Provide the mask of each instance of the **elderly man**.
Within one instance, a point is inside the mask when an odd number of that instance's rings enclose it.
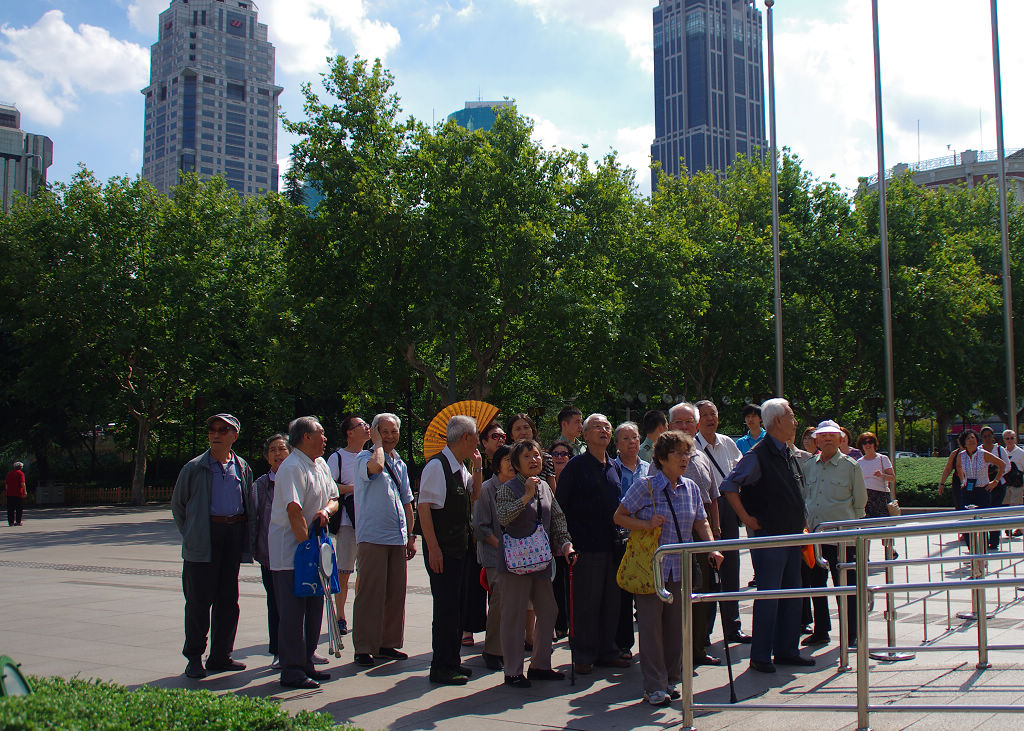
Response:
[[[231,450],[240,432],[239,420],[226,412],[207,418],[209,449],[186,464],[178,476],[171,498],[172,517],[182,537],[185,642],[182,652],[188,660],[184,675],[194,679],[204,678],[208,673],[244,669],[245,665],[231,658],[239,615],[238,594],[238,576],[241,561],[250,562],[255,545],[256,513],[251,494],[252,472],[248,464]],[[204,669],[202,658],[210,633],[210,652]]]
[[[360,579],[353,609],[355,662],[367,668],[375,663],[373,657],[400,660],[409,657],[397,649],[403,646],[407,576],[407,563],[417,552],[413,533],[412,495],[406,466],[396,449],[400,436],[400,418],[390,412],[375,415],[369,431],[372,448],[357,455],[354,472],[356,514],[360,515],[356,527],[357,557]]]
[[[695,450],[683,475],[698,484],[702,503],[715,540],[722,538],[718,505],[719,491],[713,478],[711,462],[701,450]],[[694,665],[720,665],[722,660],[709,654],[707,648],[710,644],[710,634],[716,614],[716,604],[703,602],[693,606],[692,642]],[[674,429],[684,432],[692,438],[697,435],[699,413],[696,406],[687,402],[682,402],[670,408],[670,416],[673,421]],[[696,592],[709,593],[715,585],[707,554],[700,553],[693,556],[700,571],[699,581],[696,585]],[[693,540],[702,540],[696,534]]]
[[[726,435],[717,433],[719,419],[717,407],[710,401],[704,400],[695,403],[699,413],[698,433],[694,440],[695,444],[708,458],[712,466],[712,477],[716,486],[721,490],[721,484],[742,456],[734,441]],[[738,602],[720,602],[723,628],[729,641],[741,643],[750,643],[750,637],[741,631]],[[725,558],[720,569],[721,590],[729,592],[738,591],[740,571],[738,551],[724,551]],[[726,499],[719,498],[719,520],[722,540],[739,539],[739,520]],[[710,616],[709,634],[714,624],[714,610]]]
[[[654,445],[660,435],[669,428],[668,423],[668,419],[663,411],[657,410],[653,410],[647,412],[644,416],[641,423],[645,437],[639,448],[639,457],[648,463],[652,462]]]
[[[821,421],[813,435],[820,451],[800,464],[804,475],[803,491],[809,529],[813,531],[823,522],[855,519],[863,516],[868,496],[862,471],[857,462],[839,451],[842,432],[838,424],[831,420]],[[813,597],[814,632],[803,640],[802,645],[809,646],[828,644],[831,626],[827,597]],[[852,579],[844,582],[837,565],[841,561],[837,544],[823,544],[821,548],[822,555],[828,563],[834,586],[855,583]],[[812,587],[826,586],[828,570],[819,566],[808,568],[805,563],[802,568],[806,585]],[[856,625],[856,597],[851,595],[847,599],[847,612],[850,644],[855,645],[857,640]],[[854,561],[855,552],[852,546],[848,546],[842,560],[846,562]]]
[[[418,509],[425,549],[424,554],[433,602],[432,635],[432,656],[429,678],[432,682],[449,685],[464,685],[471,674],[470,668],[462,666],[460,656],[462,616],[465,587],[464,575],[469,549],[472,502],[479,497],[482,483],[482,458],[479,451],[476,421],[472,417],[456,415],[449,420],[446,431],[446,447],[426,463],[421,476]],[[473,467],[471,474],[464,465],[465,460],[471,460]]]
[[[560,431],[560,439],[571,445],[574,454],[578,455],[586,451],[586,443],[580,439],[583,428],[583,418],[581,410],[574,406],[566,406],[557,415]]]
[[[1017,433],[1012,429],[1005,429],[1002,435],[1008,458],[1008,465],[1004,477],[1007,485],[1003,505],[1021,506],[1024,501],[1024,488],[1021,484],[1021,473],[1024,473],[1024,450],[1019,446]],[[1011,535],[1021,536],[1021,529],[1016,529]]]
[[[559,476],[556,498],[566,517],[570,534],[579,555],[574,571],[571,601],[575,607],[573,646],[576,673],[584,675],[592,672],[594,664],[622,668],[629,667],[631,662],[616,646],[616,637],[619,617],[620,591],[615,578],[618,565],[615,559],[620,542],[613,516],[620,502],[620,473],[615,461],[608,458],[607,451],[612,432],[610,421],[603,414],[593,413],[583,423],[583,436],[588,450],[572,459]]]
[[[279,615],[279,634],[278,643],[281,665],[280,685],[291,688],[314,689],[319,687],[319,681],[330,679],[330,674],[314,669],[313,656],[320,636],[324,601],[324,596],[297,597],[294,592],[294,560],[298,545],[308,539],[310,525],[315,530],[326,529],[330,516],[339,509],[337,486],[323,457],[327,441],[322,426],[316,417],[306,416],[293,420],[289,426],[288,439],[292,451],[277,470],[268,539],[270,560]]]
[[[627,492],[634,482],[647,476],[651,464],[639,457],[640,438],[638,424],[628,421],[616,426],[614,433],[614,438],[617,454],[613,461],[619,470],[620,478],[620,500]],[[631,656],[631,649],[634,643],[633,622],[634,596],[620,588],[620,604],[618,626],[616,634],[616,644],[623,658]],[[624,535],[616,552],[616,564],[620,563],[625,549]],[[619,531],[625,533],[624,528]]]
[[[802,471],[789,446],[795,438],[797,421],[786,399],[776,398],[762,403],[762,416],[768,435],[743,457],[721,485],[721,491],[738,517],[756,537],[800,533],[806,526]],[[753,611],[753,634],[750,658],[751,669],[764,673],[775,673],[776,664],[813,667],[815,660],[799,656],[798,645],[801,614],[801,599],[755,600]],[[781,548],[755,548],[750,551],[758,581],[758,592],[801,587],[801,548],[796,546]]]

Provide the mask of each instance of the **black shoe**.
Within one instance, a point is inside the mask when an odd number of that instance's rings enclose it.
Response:
[[[348,634],[349,630],[346,619],[338,619],[337,623],[339,634],[343,636]]]
[[[806,624],[802,627],[801,632],[801,634],[804,635],[808,634],[812,634],[813,632],[812,626],[810,624]]]
[[[471,668],[465,665],[460,665],[459,670],[458,668],[458,673],[463,675],[467,677],[467,678],[472,677],[473,672]]]
[[[354,657],[354,661],[359,665],[365,667],[372,667],[375,663],[373,657],[368,653],[356,653]]]
[[[330,679],[330,673],[325,671],[309,670],[305,670],[306,677],[315,681],[325,681]]]
[[[283,687],[309,690],[319,689],[320,685],[318,682],[308,677],[304,677],[300,680],[286,680],[282,679],[280,683]]]
[[[504,684],[514,687],[521,688],[529,688],[532,684],[529,679],[522,675],[518,675],[514,676],[505,676],[504,680]]]
[[[751,669],[761,673],[776,673],[776,668],[774,664],[770,662],[764,662],[751,659],[750,664]]]
[[[565,676],[563,673],[549,669],[536,669],[531,667],[528,671],[527,676],[529,680],[538,680],[542,681],[557,680],[564,680]]]
[[[446,685],[465,685],[468,681],[468,677],[457,671],[435,671],[431,670],[429,674],[429,678],[430,682]]]
[[[189,661],[184,672],[185,676],[192,679],[201,679],[207,677],[208,673],[200,659],[189,660]]]
[[[756,588],[757,585],[756,578],[754,578],[749,581],[747,585],[748,588]]]
[[[693,662],[694,666],[706,665],[711,666],[722,666],[722,659],[709,655],[702,655],[704,656],[694,658]]]
[[[502,656],[485,653],[481,653],[486,667],[490,670],[495,671],[499,671],[504,669],[503,660]]]
[[[737,644],[750,644],[752,641],[752,637],[741,631],[737,631],[737,632],[728,636],[727,639],[730,643]]]
[[[408,659],[408,655],[394,648],[387,648],[381,647],[376,654],[376,657],[384,658],[392,660],[403,660]]]
[[[214,673],[246,670],[246,664],[234,660],[228,657],[227,659],[217,662],[208,661],[206,665],[206,669],[208,673]]]
[[[806,658],[798,655],[793,657],[780,657],[776,656],[774,659],[775,664],[779,665],[805,667],[811,667],[816,665],[816,661],[812,658]]]
[[[801,646],[807,647],[810,646],[817,646],[830,644],[830,636],[826,633],[819,634],[817,633],[813,633],[804,638],[801,642]]]

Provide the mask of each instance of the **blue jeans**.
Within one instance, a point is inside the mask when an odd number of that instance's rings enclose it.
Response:
[[[798,649],[801,615],[801,598],[793,598],[782,600],[754,600],[752,639],[750,659],[762,662],[771,662],[773,657],[796,657],[799,653]],[[767,590],[800,588],[802,584],[800,567],[801,561],[801,547],[751,549],[751,555],[759,592]]]

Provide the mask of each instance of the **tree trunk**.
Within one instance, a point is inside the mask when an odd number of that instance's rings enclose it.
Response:
[[[149,421],[143,415],[135,416],[138,426],[138,433],[135,454],[135,461],[131,491],[131,499],[133,504],[142,506],[145,502],[145,481],[147,462],[147,450],[151,427]]]

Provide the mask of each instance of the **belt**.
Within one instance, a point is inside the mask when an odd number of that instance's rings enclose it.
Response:
[[[227,516],[217,516],[211,515],[210,518],[211,523],[226,524],[230,524],[243,523],[247,521],[247,518],[245,514],[237,514],[239,515]]]

